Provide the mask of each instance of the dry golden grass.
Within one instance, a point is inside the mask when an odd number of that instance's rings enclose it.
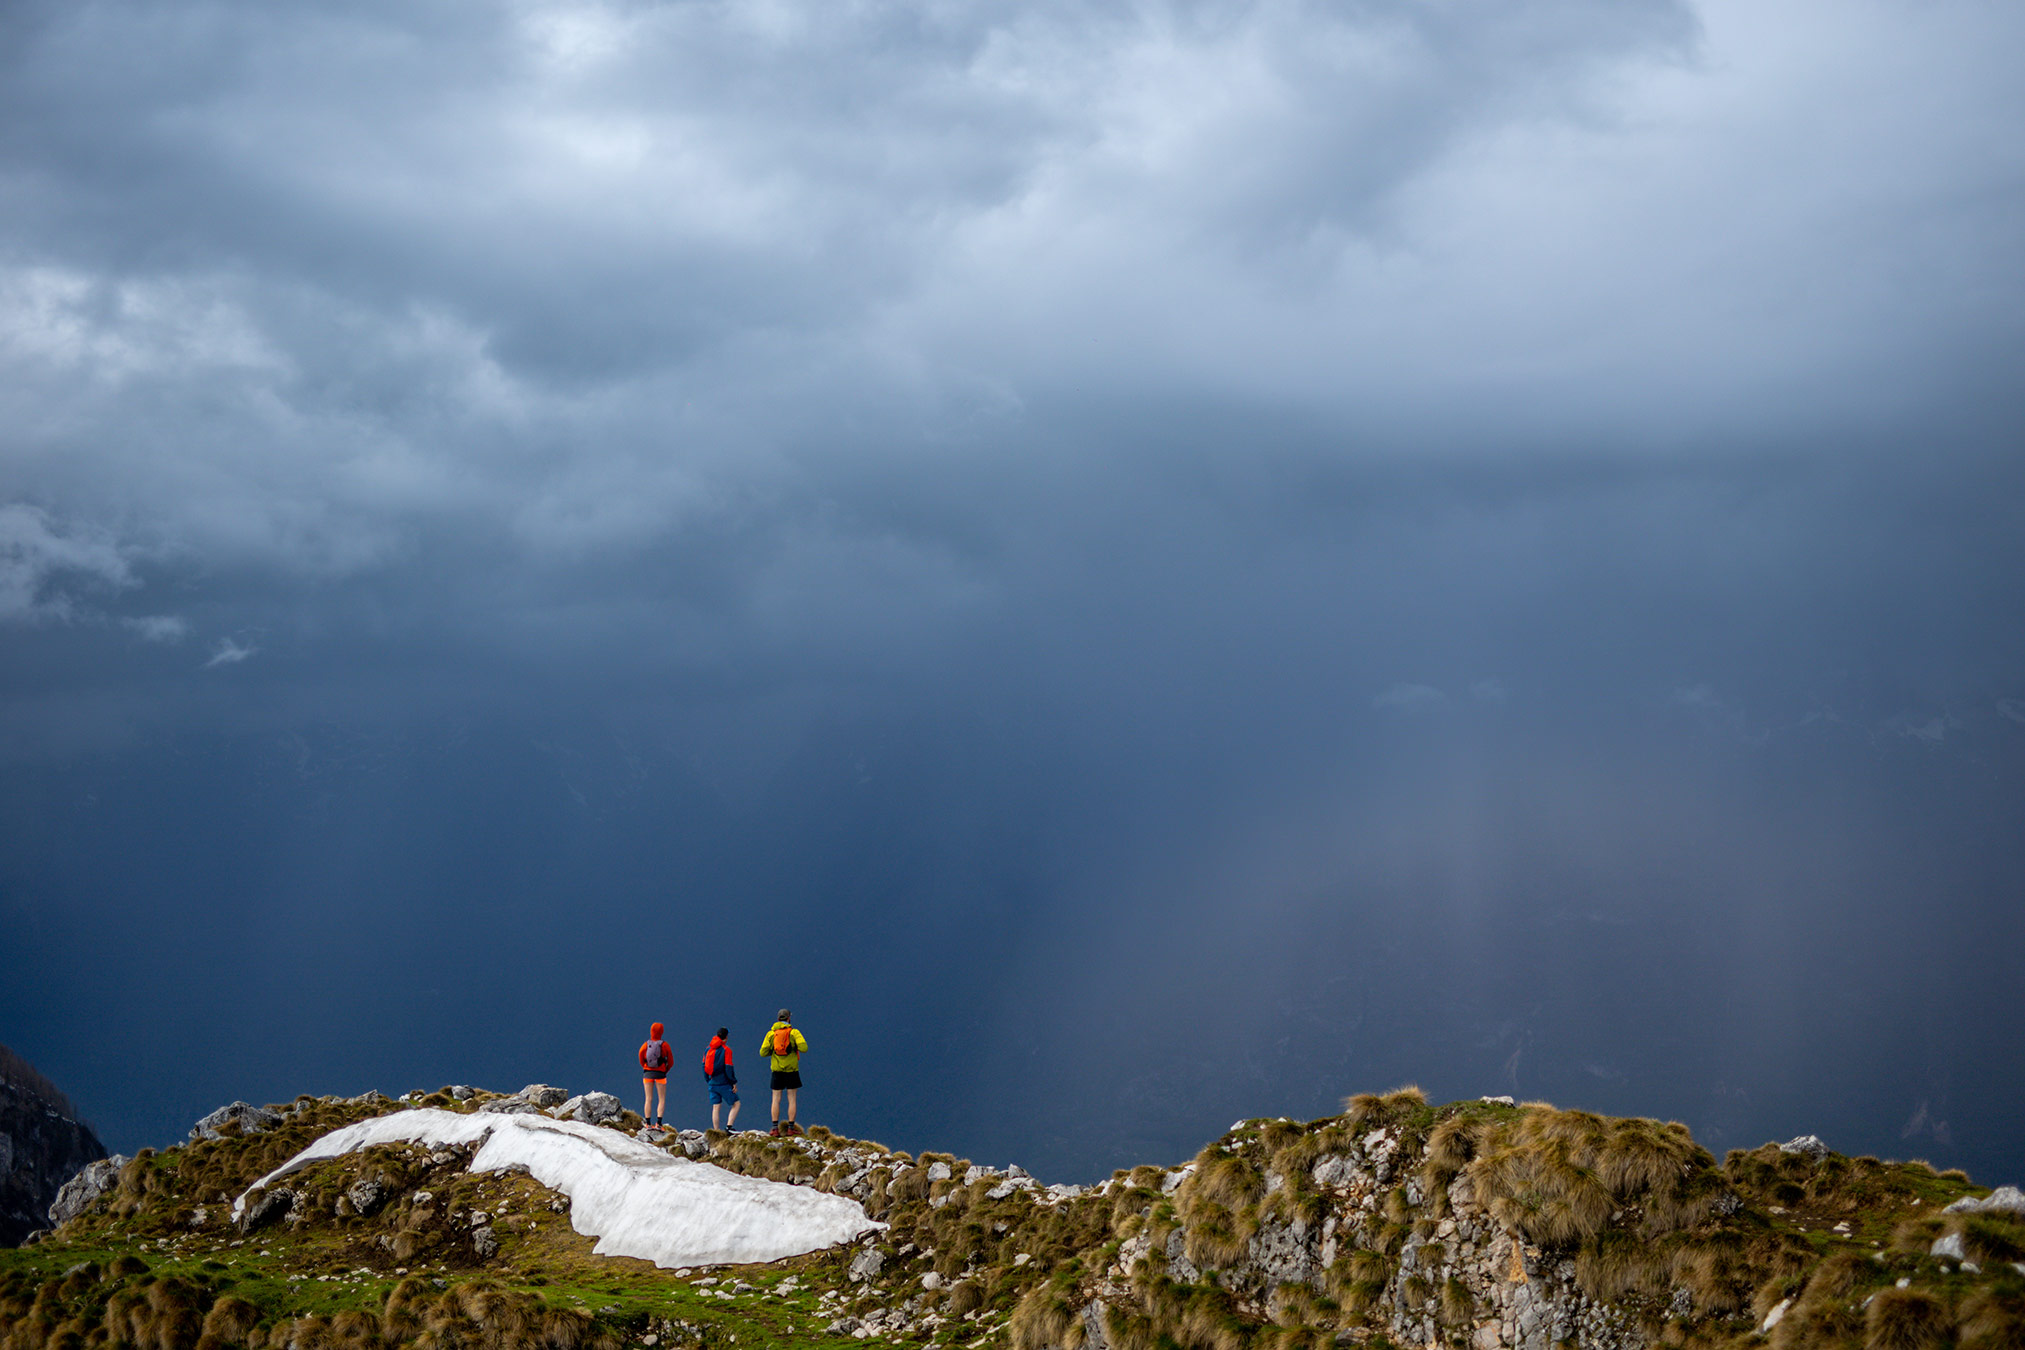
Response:
[[[1081,1343],[1081,1329],[1062,1290],[1051,1283],[1033,1289],[1017,1305],[1008,1324],[1008,1331],[1014,1350],[1046,1350],[1050,1347],[1068,1346],[1072,1349]]]
[[[2025,1345],[2025,1291],[2014,1285],[1984,1285],[1974,1290],[1963,1299],[1956,1315],[1957,1350],[2012,1350]]]
[[[1880,1291],[1870,1302],[1864,1320],[1864,1350],[1938,1350],[1951,1339],[1952,1319],[1940,1301],[1920,1291],[1891,1288]]]
[[[1641,1119],[1609,1119],[1584,1112],[1531,1109],[1511,1121],[1494,1123],[1469,1137],[1477,1156],[1466,1168],[1479,1198],[1500,1220],[1535,1242],[1553,1245],[1577,1244],[1602,1232],[1622,1209],[1632,1205],[1643,1213],[1642,1234],[1651,1238],[1692,1226],[1708,1215],[1723,1191],[1711,1156],[1695,1143],[1684,1125]],[[1446,1140],[1444,1158],[1450,1162],[1464,1148],[1459,1130]]]
[[[1468,1286],[1461,1279],[1450,1278],[1443,1285],[1441,1295],[1441,1314],[1443,1322],[1452,1327],[1461,1327],[1469,1324],[1475,1312],[1475,1299]]]
[[[1351,1130],[1363,1130],[1397,1123],[1402,1117],[1427,1109],[1426,1095],[1417,1085],[1407,1084],[1381,1093],[1356,1094],[1343,1102],[1344,1122]]]

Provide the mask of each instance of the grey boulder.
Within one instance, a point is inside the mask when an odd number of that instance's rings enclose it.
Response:
[[[81,1213],[116,1183],[121,1169],[129,1160],[124,1154],[90,1163],[64,1183],[47,1211],[52,1226],[59,1226]]]
[[[595,1125],[614,1119],[623,1113],[624,1107],[618,1099],[610,1094],[601,1092],[592,1092],[569,1098],[550,1109],[548,1114],[558,1119],[567,1119]]]
[[[1980,1199],[1964,1197],[1946,1206],[1943,1212],[1950,1213],[1964,1212],[1973,1213],[2004,1212],[2025,1215],[2025,1193],[2015,1186],[1999,1186],[1988,1196]]]
[[[273,1128],[282,1122],[282,1117],[278,1112],[236,1101],[217,1109],[200,1119],[189,1131],[189,1140],[217,1140],[228,1136],[257,1134]]]

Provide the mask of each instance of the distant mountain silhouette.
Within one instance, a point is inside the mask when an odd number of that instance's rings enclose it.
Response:
[[[23,1058],[0,1044],[0,1245],[17,1246],[29,1233],[49,1225],[47,1210],[63,1183],[88,1163],[107,1157],[107,1150],[91,1127],[83,1121],[63,1093]]]

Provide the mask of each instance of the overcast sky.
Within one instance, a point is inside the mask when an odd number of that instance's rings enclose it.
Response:
[[[2025,1016],[2004,966],[2025,928],[2025,11],[2007,3],[1364,0],[1342,3],[16,3],[0,9],[0,1035],[77,1099],[116,1148],[163,1142],[222,1099],[540,1079],[631,1094],[630,1051],[656,1016],[696,1050],[721,1021],[752,1046],[782,1001],[809,1029],[812,1115],[848,1132],[1083,1175],[1188,1153],[1239,1114],[1321,1115],[1345,1094],[1416,1078],[1439,1098],[1497,1092],[1687,1121],[1716,1150],[1815,1131],[1839,1149],[1960,1162],[1988,1183],[2025,1178]],[[106,1043],[141,1038],[143,1070],[109,1074]]]

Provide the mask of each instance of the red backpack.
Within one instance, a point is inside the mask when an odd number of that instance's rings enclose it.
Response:
[[[795,1055],[794,1034],[791,1027],[783,1025],[776,1028],[772,1034],[771,1053],[777,1057],[787,1057]]]

